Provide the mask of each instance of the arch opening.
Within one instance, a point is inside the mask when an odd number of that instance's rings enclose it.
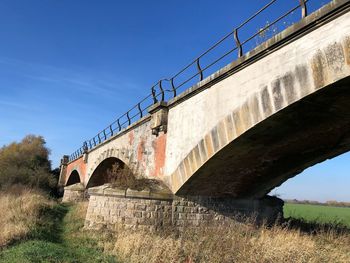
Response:
[[[66,186],[67,186],[79,183],[81,182],[79,174],[75,169],[70,175],[68,180],[66,184]]]
[[[169,188],[160,180],[147,178],[140,176],[134,173],[124,162],[119,159],[114,157],[110,157],[102,161],[97,167],[92,174],[90,178],[86,188],[97,187],[106,184],[110,184],[114,188],[125,189],[130,189],[140,191],[146,189],[153,191],[158,191],[171,192]]]
[[[288,202],[305,202],[326,204],[337,203],[347,203],[350,207],[350,195],[348,188],[350,181],[348,174],[350,159],[350,151],[349,151],[340,155],[317,164],[306,169],[302,172],[294,177],[289,179],[279,186],[273,189],[270,194],[277,196]]]
[[[109,183],[116,187],[122,188],[126,188],[130,185],[132,185],[135,180],[135,176],[127,165],[119,159],[114,157],[110,157],[102,161],[97,167],[92,174],[87,185],[87,189],[88,188],[99,186]]]

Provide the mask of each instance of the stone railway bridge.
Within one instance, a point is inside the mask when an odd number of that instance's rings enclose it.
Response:
[[[148,114],[118,133],[72,160],[64,156],[61,163],[60,185],[65,186],[64,200],[79,198],[88,189],[90,201],[86,223],[92,227],[100,224],[163,225],[170,224],[183,225],[185,221],[195,225],[205,221],[228,221],[235,212],[252,213],[274,219],[284,203],[279,199],[265,196],[273,189],[310,166],[350,150],[350,1],[335,0],[270,39],[172,99],[156,103],[148,109]],[[112,187],[108,173],[116,163],[128,169],[127,175],[152,181],[152,186],[127,187]]]

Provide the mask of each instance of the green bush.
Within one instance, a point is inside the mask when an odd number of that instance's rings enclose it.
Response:
[[[0,188],[3,189],[13,185],[19,184],[34,188],[38,188],[52,192],[56,188],[57,182],[57,176],[51,172],[51,163],[48,158],[51,151],[45,146],[46,142],[42,136],[27,135],[20,143],[14,142],[1,148],[0,149]]]

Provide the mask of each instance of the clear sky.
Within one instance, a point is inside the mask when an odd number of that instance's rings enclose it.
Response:
[[[85,139],[90,138],[149,92],[151,86],[159,79],[173,74],[259,8],[269,1],[258,0],[240,1],[236,0],[214,1],[162,0],[157,1],[77,0],[1,0],[0,8],[0,146],[22,138],[27,134],[39,134],[44,136],[52,153],[51,157],[54,167],[58,166],[59,160],[63,154],[69,154],[79,147]],[[350,160],[350,153],[308,169],[302,174],[288,181],[276,191],[283,198],[313,199],[322,201],[332,199],[350,201],[350,175],[348,171]],[[273,8],[249,27],[253,30],[259,29],[280,10],[294,4],[294,1],[278,1],[282,4]],[[313,0],[311,9],[315,9],[325,1]]]

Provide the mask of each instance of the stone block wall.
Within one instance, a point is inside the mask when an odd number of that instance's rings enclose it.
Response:
[[[136,227],[140,228],[144,227],[151,228],[158,228],[164,226],[170,226],[172,223],[172,201],[166,200],[155,200],[135,198],[131,198],[116,196],[94,196],[92,195],[89,200],[89,204],[85,222],[85,227],[94,229],[104,227],[113,228],[118,225],[123,225],[129,227]]]
[[[268,223],[272,223],[281,216],[283,215],[283,200],[273,197],[268,196],[262,199],[244,199],[222,198],[200,197],[196,197],[178,198],[174,199],[172,204],[173,210],[173,225],[178,226],[222,225],[228,225],[237,221],[238,220],[246,220],[246,217],[253,218],[258,222],[266,221]]]
[[[162,193],[151,193],[147,191],[139,191],[114,189],[108,187],[99,187],[89,190],[90,198],[85,223],[86,228],[94,229],[104,227],[113,229],[120,225],[135,228],[143,228],[158,229],[162,227],[172,226],[181,227],[190,226],[231,224],[247,216],[254,216],[260,223],[263,219],[271,223],[275,221],[283,212],[283,201],[274,197],[267,197],[263,199],[255,200],[240,200],[229,198],[220,198],[194,197],[182,198]]]
[[[88,198],[87,195],[86,190],[81,183],[79,183],[77,184],[65,187],[64,190],[64,194],[62,200],[62,202],[70,202],[74,203],[83,201],[87,199]]]

